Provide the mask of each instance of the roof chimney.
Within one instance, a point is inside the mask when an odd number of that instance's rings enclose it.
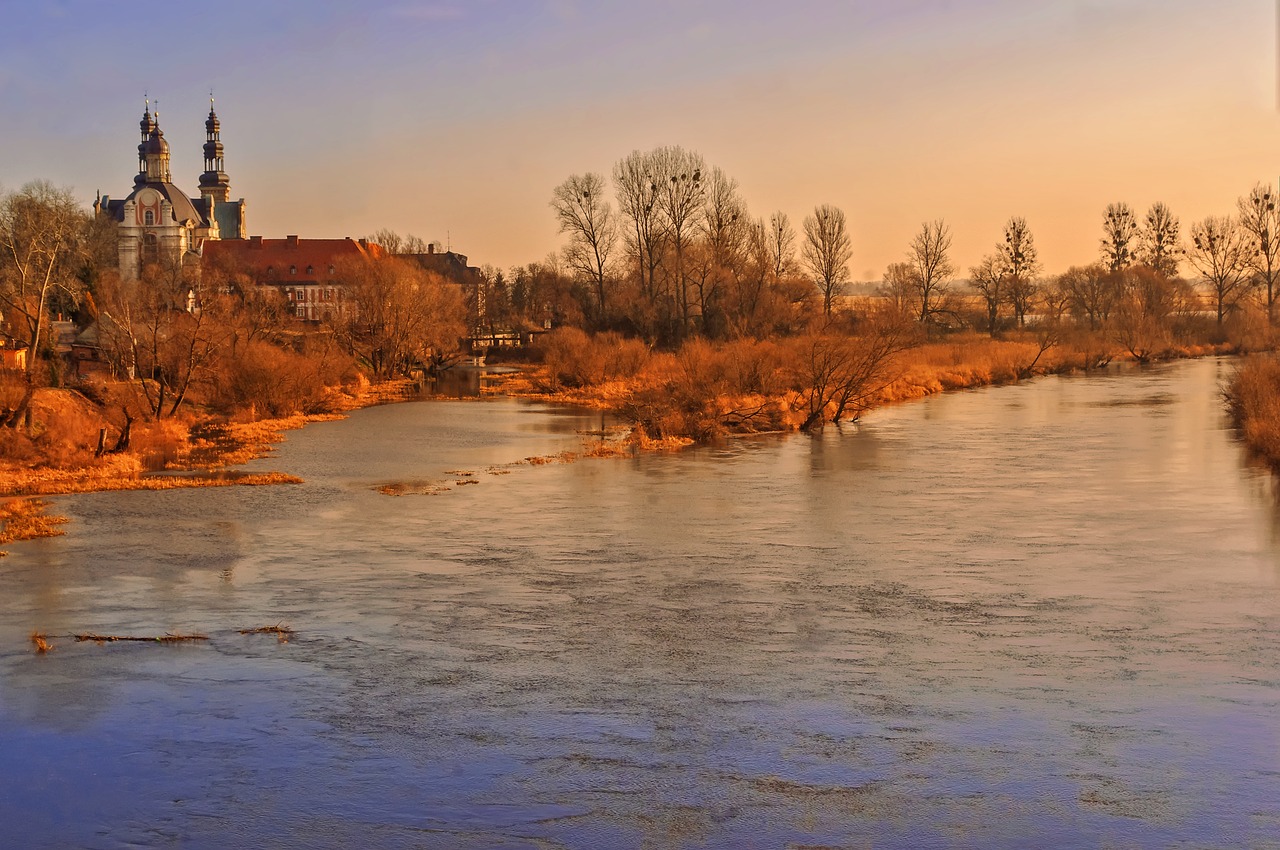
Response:
[[[254,236],[250,236],[249,239],[252,248],[258,249],[262,249],[262,243],[263,237],[260,235],[256,235]]]
[[[290,248],[295,249],[298,247],[298,243],[299,239],[298,235],[288,235],[286,238],[287,247]]]

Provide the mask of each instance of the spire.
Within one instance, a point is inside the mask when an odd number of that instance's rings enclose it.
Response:
[[[163,133],[159,126],[158,108],[154,114],[144,113],[143,125],[144,139],[139,148],[141,170],[134,184],[139,186],[147,182],[171,182],[169,144],[164,140]]]
[[[199,179],[200,193],[218,202],[226,202],[229,197],[229,176],[225,173],[223,158],[224,152],[220,137],[220,123],[214,108],[214,98],[211,90],[210,95],[210,113],[205,123],[206,129],[206,141],[203,148],[205,165],[205,170]]]
[[[141,141],[138,147],[138,158],[139,172],[135,178],[135,186],[140,186],[147,181],[146,146],[151,135],[157,128],[157,123],[150,110],[150,99],[144,94],[144,114],[140,122]]]

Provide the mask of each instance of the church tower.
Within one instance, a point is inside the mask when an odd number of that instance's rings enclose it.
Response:
[[[158,128],[150,111],[148,98],[144,106],[144,116],[140,122],[141,140],[138,146],[138,161],[139,171],[134,180],[135,187],[140,187],[147,181],[146,164],[146,147],[151,134]]]
[[[215,202],[224,203],[229,200],[229,176],[225,173],[223,160],[224,150],[220,138],[220,123],[215,111],[213,97],[210,96],[210,112],[205,123],[206,133],[206,141],[203,148],[204,154],[205,170],[199,179],[199,185],[202,196]]]
[[[148,113],[144,113],[143,124],[150,124],[151,130],[140,146],[142,171],[139,175],[141,182],[135,177],[135,185],[146,183],[172,183],[169,146],[159,125],[158,109],[153,118]]]

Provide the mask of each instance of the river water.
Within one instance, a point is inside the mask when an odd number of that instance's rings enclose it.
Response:
[[[12,545],[0,565],[0,845],[27,848],[609,848],[1280,847],[1280,546],[1272,478],[1248,463],[1222,416],[1218,390],[1232,363],[1204,360],[1093,378],[1058,378],[954,394],[874,412],[861,424],[810,437],[758,438],[671,454],[532,465],[519,460],[577,448],[600,416],[511,400],[406,402],[293,432],[274,457],[251,465],[301,474],[302,486],[99,494],[55,500],[72,521],[65,538]],[[208,643],[96,645],[56,636],[54,652],[36,656],[26,638],[35,629],[51,634],[204,632]],[[287,642],[238,630],[280,623],[298,630]]]

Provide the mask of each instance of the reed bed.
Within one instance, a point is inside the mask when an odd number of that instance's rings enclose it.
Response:
[[[1252,356],[1241,364],[1224,389],[1224,395],[1231,418],[1250,450],[1280,472],[1280,361],[1270,356]]]
[[[23,540],[60,536],[65,532],[59,527],[69,521],[67,517],[47,514],[48,503],[40,499],[12,498],[0,502],[0,544]]]

